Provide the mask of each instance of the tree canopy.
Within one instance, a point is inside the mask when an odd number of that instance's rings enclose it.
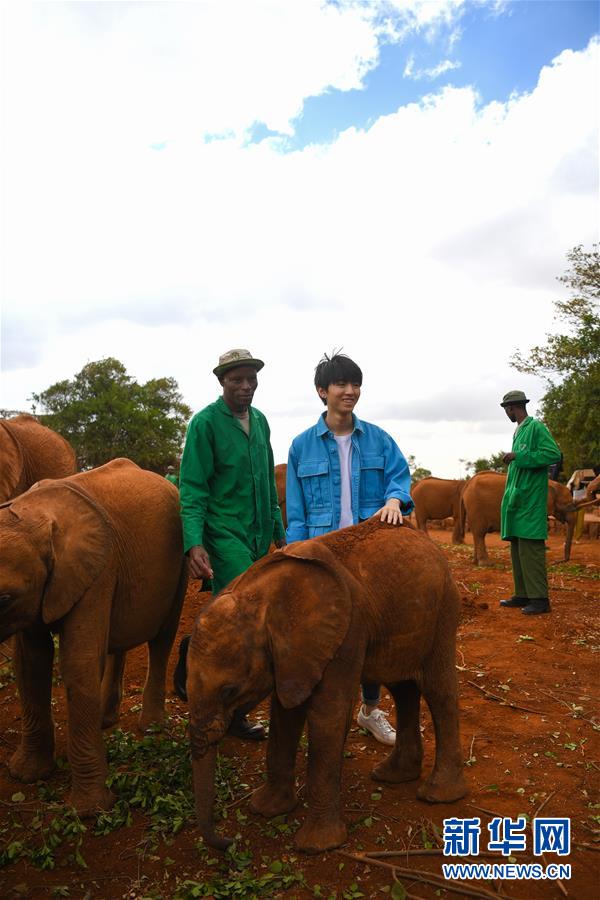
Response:
[[[461,459],[460,462],[464,465],[469,477],[484,471],[492,471],[502,473],[507,472],[507,467],[503,461],[503,457],[506,451],[500,451],[487,458],[481,458],[471,461]]]
[[[577,468],[593,467],[600,463],[600,246],[594,243],[588,252],[579,244],[566,255],[571,267],[557,279],[570,290],[570,298],[555,301],[556,319],[568,325],[568,332],[548,335],[546,344],[532,348],[527,355],[517,351],[510,362],[518,371],[541,375],[546,379],[547,391],[542,401],[542,416],[564,454],[564,470],[567,474]]]
[[[39,403],[43,411],[39,416],[42,422],[62,434],[74,446],[81,468],[95,467],[117,457],[127,457],[142,467],[162,473],[167,465],[176,463],[180,453],[187,422],[193,412],[183,401],[175,380],[168,377],[153,379],[141,385],[128,374],[124,365],[113,357],[86,364],[72,379],[55,383],[40,394],[33,394],[34,410]]]
[[[407,461],[411,475],[411,484],[414,485],[419,481],[426,477],[431,476],[432,472],[428,469],[421,466],[416,462],[416,457],[412,454],[407,457]]]

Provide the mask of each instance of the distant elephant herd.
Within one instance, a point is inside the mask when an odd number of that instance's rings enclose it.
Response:
[[[456,544],[463,543],[467,526],[473,535],[474,552],[473,561],[475,565],[489,566],[490,562],[485,543],[485,534],[500,531],[500,518],[501,504],[506,482],[506,475],[492,471],[484,471],[469,479],[454,480],[429,477],[423,479],[413,486],[411,493],[415,506],[415,515],[418,528],[426,532],[428,520],[439,520],[452,517],[454,524],[451,541]],[[577,513],[573,505],[572,495],[566,486],[549,479],[547,509],[548,515],[567,525],[567,531],[564,552],[564,560],[569,561]]]
[[[466,794],[459,734],[455,648],[460,599],[444,555],[424,533],[428,519],[454,518],[453,540],[462,541],[467,521],[474,535],[475,563],[486,564],[485,533],[498,528],[504,476],[489,472],[465,482],[426,478],[413,489],[418,528],[389,526],[374,520],[286,547],[258,561],[220,593],[199,614],[192,633],[188,661],[190,735],[197,822],[206,843],[222,849],[229,841],[216,833],[213,821],[215,752],[236,709],[249,710],[271,694],[270,732],[265,783],[252,795],[252,810],[266,816],[284,815],[296,806],[295,761],[302,730],[308,727],[307,816],[295,839],[299,848],[312,853],[339,846],[347,836],[340,806],[340,781],[345,742],[360,680],[385,684],[395,701],[397,740],[388,757],[373,770],[373,779],[393,783],[417,780],[421,774],[420,697],[424,695],[435,723],[436,751],[433,771],[417,791],[421,800],[450,803]],[[0,642],[14,636],[14,666],[22,710],[22,739],[8,766],[13,776],[27,783],[48,777],[54,766],[54,727],[51,710],[53,635],[59,635],[60,669],[66,691],[72,804],[82,817],[109,807],[115,800],[106,786],[107,765],[101,730],[118,722],[126,651],[142,643],[148,644],[148,674],[143,693],[140,728],[163,721],[167,667],[187,586],[187,561],[183,551],[177,490],[169,481],[122,458],[78,474],[74,451],[64,439],[28,415],[0,421]],[[572,537],[571,496],[561,484],[549,483],[548,513],[568,523],[567,549]],[[278,488],[284,510],[285,467],[278,467]]]

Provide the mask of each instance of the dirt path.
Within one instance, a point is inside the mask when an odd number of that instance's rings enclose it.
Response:
[[[487,842],[487,824],[494,816],[571,817],[571,855],[564,859],[548,853],[542,863],[570,862],[573,877],[561,885],[550,881],[468,882],[474,896],[595,899],[600,876],[600,709],[598,604],[600,599],[600,540],[576,543],[570,564],[551,565],[560,555],[563,537],[554,534],[549,538],[553,610],[550,616],[524,617],[519,610],[499,609],[498,600],[512,593],[508,552],[496,535],[487,536],[494,565],[486,570],[472,566],[469,547],[451,547],[449,530],[430,533],[448,555],[463,599],[464,614],[459,636],[457,664],[461,686],[461,729],[470,793],[462,802],[433,807],[416,801],[416,782],[392,787],[372,783],[368,773],[387,751],[355,726],[348,737],[343,790],[350,839],[342,851],[304,858],[293,850],[292,835],[304,813],[301,805],[293,816],[268,822],[250,814],[247,796],[262,780],[265,744],[251,745],[230,739],[224,741],[220,793],[226,832],[239,835],[235,852],[225,860],[197,845],[190,802],[187,746],[182,736],[187,709],[176,698],[169,698],[170,728],[167,737],[135,735],[136,716],[145,673],[145,649],[132,652],[128,661],[121,728],[108,737],[114,770],[120,774],[113,788],[122,799],[116,811],[82,833],[77,819],[66,816],[60,802],[69,781],[64,766],[44,785],[22,785],[11,778],[5,765],[18,741],[20,711],[9,666],[0,658],[0,861],[0,897],[144,898],[235,897],[279,896],[340,898],[465,896],[423,881],[424,872],[439,879],[443,858],[439,851],[444,817],[479,817]],[[179,632],[187,634],[202,599],[191,584]],[[55,687],[58,754],[65,754],[64,694]],[[426,773],[432,764],[433,738],[430,716],[423,712]],[[398,853],[361,862],[350,857],[381,851]],[[519,862],[533,862],[529,832],[527,850],[512,855]],[[304,749],[299,764],[299,784],[304,782]],[[256,714],[266,720],[268,708],[263,705]],[[396,882],[391,865],[399,867]],[[506,861],[496,852],[493,861]]]

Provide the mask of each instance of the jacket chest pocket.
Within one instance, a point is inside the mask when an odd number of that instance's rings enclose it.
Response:
[[[297,474],[301,484],[307,511],[319,509],[327,509],[331,507],[331,492],[329,474],[329,460],[319,460],[317,461],[309,461],[298,464]]]
[[[361,502],[366,501],[373,502],[380,505],[384,504],[384,457],[381,455],[366,455],[361,458],[360,485],[360,498]]]

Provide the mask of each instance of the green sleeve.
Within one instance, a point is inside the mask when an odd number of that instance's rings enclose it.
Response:
[[[514,463],[516,467],[525,469],[546,467],[560,460],[560,450],[549,431],[541,422],[533,421],[529,429],[529,438],[528,445],[525,449],[515,451],[515,458]]]
[[[180,467],[180,504],[184,541],[184,551],[187,552],[191,547],[203,544],[204,538],[204,528],[209,497],[209,483],[214,471],[214,443],[211,423],[205,417],[195,417],[189,425]]]
[[[274,524],[273,535],[273,540],[282,540],[285,536],[285,532],[278,500],[274,472],[274,461],[272,449],[270,441],[270,430],[267,420],[264,420],[268,454],[268,471],[271,511],[271,515]]]

